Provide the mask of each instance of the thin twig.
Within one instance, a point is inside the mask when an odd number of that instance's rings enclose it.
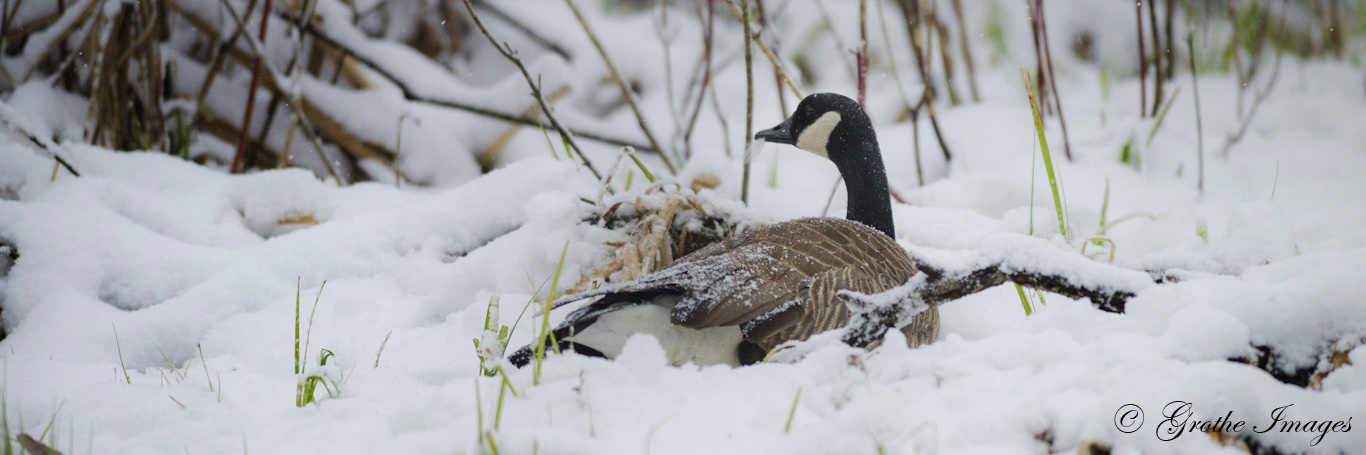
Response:
[[[655,138],[648,125],[631,89],[627,85],[596,35],[572,0],[564,0],[604,61],[624,98],[634,114],[638,124],[652,148],[659,151],[659,155],[667,168],[672,174],[677,174],[677,169],[665,150]]]
[[[568,60],[572,59],[570,53],[557,44],[541,35],[537,32],[485,0],[472,0],[474,5],[479,8],[486,11],[493,16],[516,29],[529,39],[551,51],[563,59]]]
[[[829,210],[832,204],[838,189],[843,182],[843,177],[841,174],[837,179],[832,188],[825,204],[821,213],[821,216],[824,217],[828,216]]]
[[[571,147],[584,164],[596,178],[601,181],[603,177],[576,143],[573,136],[558,120],[542,95],[540,85],[533,80],[522,61],[516,56],[516,52],[506,43],[499,44],[497,41],[485,27],[474,10],[470,0],[463,0],[467,10],[476,26],[496,49],[519,69],[531,90],[531,95],[535,98],[551,124],[559,133],[563,141]],[[660,150],[661,157],[665,153]]]
[[[60,144],[48,144],[26,129],[12,120],[7,111],[3,114],[0,114],[0,123],[14,132],[19,134],[28,140],[34,145],[48,154],[58,163],[74,176],[80,177],[80,173],[75,170],[69,163],[56,153],[56,149],[61,149]]]

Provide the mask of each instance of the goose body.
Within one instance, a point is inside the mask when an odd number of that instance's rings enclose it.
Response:
[[[614,359],[630,334],[647,333],[656,336],[671,363],[724,364],[740,365],[754,363],[783,342],[804,340],[817,333],[845,326],[851,314],[837,294],[841,289],[873,294],[905,283],[917,270],[910,256],[895,242],[886,177],[871,125],[861,108],[849,98],[832,94],[809,95],[787,121],[756,136],[775,142],[792,144],[832,160],[845,178],[849,196],[848,218],[803,218],[751,229],[726,240],[718,241],[635,281],[607,286],[575,296],[573,301],[602,296],[568,315],[553,333],[561,349]],[[938,336],[939,322],[937,310],[924,311],[902,330],[912,347],[931,342]],[[532,346],[526,346],[509,358],[520,367],[532,359]]]

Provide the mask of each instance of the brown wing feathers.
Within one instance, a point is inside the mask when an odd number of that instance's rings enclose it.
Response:
[[[836,296],[841,289],[875,294],[904,283],[917,272],[913,261],[895,241],[875,229],[848,220],[832,218],[806,218],[753,229],[728,240],[715,243],[637,281],[606,287],[574,299],[601,294],[605,297],[571,314],[555,335],[562,338],[593,323],[601,315],[622,307],[649,302],[658,295],[676,295],[670,317],[675,325],[697,329],[739,325],[745,340],[765,352],[789,340],[804,340],[815,334],[845,326],[851,313]],[[936,308],[921,314],[903,330],[912,346],[930,342],[937,337],[939,324]]]

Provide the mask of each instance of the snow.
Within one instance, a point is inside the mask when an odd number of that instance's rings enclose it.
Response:
[[[503,123],[404,99],[396,86],[366,68],[372,87],[358,88],[302,77],[301,94],[365,141],[392,148],[401,131],[400,169],[410,181],[395,186],[390,168],[372,161],[366,173],[391,180],[336,186],[301,134],[291,146],[299,167],[238,175],[153,151],[113,151],[81,144],[89,104],[41,79],[15,84],[0,104],[0,249],[0,387],[10,431],[38,435],[50,422],[63,453],[488,453],[487,433],[504,453],[1071,453],[1094,441],[1122,453],[1243,453],[1197,433],[1162,442],[1155,433],[1165,404],[1178,400],[1194,403],[1192,421],[1226,415],[1263,427],[1282,406],[1290,419],[1324,421],[1366,417],[1366,178],[1366,110],[1360,33],[1350,34],[1345,60],[1283,60],[1280,79],[1241,140],[1222,154],[1228,134],[1238,128],[1236,76],[1214,69],[1229,29],[1218,20],[1196,30],[1203,129],[1204,191],[1198,190],[1194,90],[1184,64],[1166,88],[1181,92],[1149,145],[1154,118],[1140,118],[1131,4],[1048,1],[1048,21],[1075,160],[1066,161],[1056,118],[1045,119],[1070,231],[1061,235],[1017,68],[1033,66],[1032,42],[1022,2],[963,2],[969,27],[980,31],[999,16],[1004,50],[983,36],[972,40],[982,102],[935,106],[954,159],[946,161],[923,114],[918,135],[925,185],[918,183],[911,125],[895,121],[903,104],[889,70],[880,26],[869,24],[872,53],[868,100],[893,189],[908,203],[893,205],[899,244],[938,267],[957,272],[987,262],[1054,271],[1099,287],[1137,290],[1120,315],[1050,293],[1027,317],[1011,285],[941,305],[942,336],[933,344],[909,350],[895,330],[871,353],[841,345],[837,333],[824,334],[751,367],[672,365],[670,354],[650,336],[628,336],[616,361],[552,354],[536,379],[532,368],[505,372],[516,394],[499,398],[503,376],[485,377],[472,340],[496,344],[484,325],[491,301],[498,301],[492,325],[516,325],[506,346],[526,346],[542,323],[537,311],[560,267],[559,294],[614,260],[612,246],[628,234],[582,221],[621,201],[621,214],[666,204],[672,185],[650,184],[618,147],[578,139],[600,171],[611,169],[615,194],[605,194],[590,173],[566,159],[560,141],[533,127],[512,131],[494,171],[481,174],[474,158],[510,129]],[[692,140],[693,157],[672,177],[655,154],[636,153],[657,177],[688,189],[700,175],[716,176],[721,185],[695,195],[706,209],[746,225],[845,212],[842,187],[825,207],[838,175],[829,161],[787,145],[755,145],[748,208],[739,202],[746,90],[738,27],[718,1],[715,82],[727,137],[707,98]],[[644,141],[628,108],[597,116],[619,98],[587,36],[560,2],[498,2],[498,6],[568,50],[569,62],[486,16],[491,32],[517,47],[532,73],[545,73],[544,90],[572,87],[555,111],[574,130]],[[414,93],[518,114],[532,104],[524,80],[478,34],[469,36],[470,61],[434,62],[400,43],[359,33],[343,1],[319,3],[320,28],[385,68],[400,68]],[[803,90],[853,93],[847,44],[857,40],[857,11],[840,1],[809,9],[807,2],[768,2],[775,23],[762,33],[792,72],[799,54],[812,68]],[[613,9],[577,2],[623,73],[638,80],[644,116],[662,142],[676,143],[655,7]],[[694,5],[686,2],[669,10],[674,99],[681,99],[700,51]],[[307,371],[327,374],[340,392],[298,409],[292,352],[296,294],[310,332]],[[1366,445],[1366,429],[1326,433],[1269,431],[1252,437],[1283,452],[1351,453]],[[221,73],[206,107],[226,119],[241,119],[247,76],[240,68]],[[756,51],[755,130],[784,119],[767,61]],[[899,10],[887,3],[889,40],[908,93],[921,92]],[[162,48],[177,67],[176,91],[196,94],[205,72],[178,42]],[[274,68],[284,69],[296,39],[273,19],[266,52]],[[231,22],[216,0],[177,1],[226,30]],[[1126,403],[1141,406],[1147,422],[1133,434],[1116,428],[1115,413]],[[82,174],[53,173],[53,158],[13,129],[30,131]],[[225,144],[201,134],[191,156],[223,158]],[[55,12],[50,3],[27,1],[15,19],[24,23]],[[1068,44],[1091,33],[1097,63],[1078,58]],[[35,55],[0,56],[9,72],[24,71]],[[1304,388],[1276,378],[1316,375],[1319,387]],[[1138,163],[1120,163],[1120,148],[1132,141]],[[282,146],[287,131],[279,123],[266,142]],[[316,364],[320,347],[337,354],[325,367]],[[1273,375],[1254,365],[1265,349]],[[966,97],[966,76],[951,82]],[[551,313],[557,324],[573,307]],[[356,2],[360,12],[383,2]],[[1192,26],[1178,19],[1176,37]],[[1292,8],[1295,21],[1314,20]]]

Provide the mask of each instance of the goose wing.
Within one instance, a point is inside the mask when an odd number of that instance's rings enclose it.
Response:
[[[812,334],[842,326],[849,318],[848,310],[834,298],[838,290],[847,289],[870,293],[880,292],[905,282],[915,271],[914,264],[904,250],[891,239],[871,228],[847,220],[831,218],[806,218],[760,228],[701,251],[641,281],[644,286],[667,287],[678,290],[680,297],[671,314],[674,324],[697,329],[739,324],[747,339],[765,349],[787,340],[808,338]]]

